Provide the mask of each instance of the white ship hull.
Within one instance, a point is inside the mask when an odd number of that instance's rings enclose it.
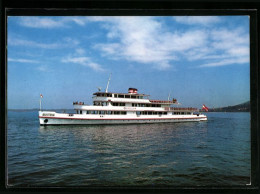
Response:
[[[41,111],[39,113],[39,117],[40,125],[79,125],[112,124],[137,124],[154,123],[158,123],[181,122],[191,122],[206,121],[207,119],[206,115],[201,114],[197,115],[196,114],[188,115],[147,115],[134,116],[124,115],[89,115],[73,114],[61,113]]]

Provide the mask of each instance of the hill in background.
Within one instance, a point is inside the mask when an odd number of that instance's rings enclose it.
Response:
[[[240,104],[232,106],[223,107],[217,108],[209,108],[209,112],[250,112],[250,101]]]

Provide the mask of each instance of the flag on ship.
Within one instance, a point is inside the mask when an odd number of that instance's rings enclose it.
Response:
[[[44,95],[40,94],[40,97],[43,98],[43,96]]]
[[[204,111],[208,112],[208,107],[206,107],[203,103],[202,110],[206,110]]]

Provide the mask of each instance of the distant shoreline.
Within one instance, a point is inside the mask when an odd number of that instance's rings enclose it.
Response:
[[[209,108],[209,110],[207,111],[212,112],[250,112],[250,101],[247,101],[247,102],[232,106],[223,107],[217,108]]]

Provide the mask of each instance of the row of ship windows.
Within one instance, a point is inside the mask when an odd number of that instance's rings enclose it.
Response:
[[[132,107],[161,107],[161,105],[159,104],[146,104],[136,103],[132,103]],[[106,106],[109,104],[106,102],[94,102],[94,106]],[[111,106],[125,106],[125,103],[121,103],[114,102],[110,103],[113,105]]]
[[[127,111],[98,111],[94,110],[92,111],[85,111],[85,114],[92,114],[109,115],[126,115],[127,113]],[[139,115],[167,115],[167,112],[162,112],[146,111],[137,111],[136,114]],[[173,115],[187,115],[185,114],[189,115],[192,113],[189,112],[172,112]],[[83,111],[81,110],[76,110],[77,114],[83,114]]]
[[[128,113],[125,111],[98,111],[92,110],[94,111],[86,111],[85,114],[98,114],[105,115],[103,114],[112,115],[125,115]],[[82,110],[78,111],[79,110],[75,111],[78,113],[76,114],[83,114]]]
[[[137,103],[132,103],[132,107],[161,107],[161,105],[159,104],[143,104],[139,103],[141,104]]]
[[[114,94],[114,98],[126,98],[139,99],[144,99],[144,96],[130,95],[116,94]]]
[[[113,98],[114,97],[115,98],[126,98],[139,99],[143,99],[144,97],[145,96],[132,95],[118,94],[114,94]],[[100,93],[95,96],[102,97],[112,97],[112,96],[112,94],[107,93],[109,94],[104,93]]]

